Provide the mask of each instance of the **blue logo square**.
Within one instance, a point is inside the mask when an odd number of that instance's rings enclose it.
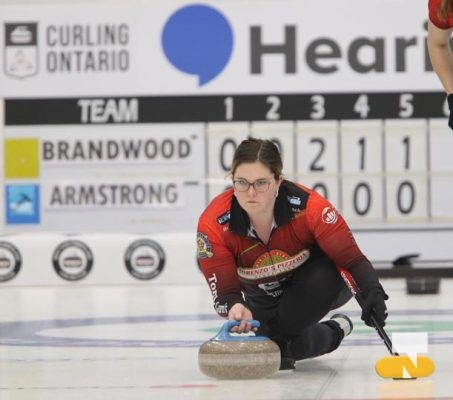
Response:
[[[6,224],[40,224],[40,190],[39,185],[6,185],[6,199],[5,203],[6,211]]]

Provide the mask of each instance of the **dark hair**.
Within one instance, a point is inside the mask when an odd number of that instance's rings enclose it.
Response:
[[[438,16],[440,20],[444,21],[448,20],[448,18],[452,12],[452,1],[450,0],[442,0],[440,3],[438,10]]]
[[[273,174],[275,179],[279,179],[282,174],[283,165],[279,149],[272,141],[253,138],[249,137],[241,142],[234,154],[230,173],[233,176],[238,166],[244,163],[248,163],[259,162],[268,167]]]

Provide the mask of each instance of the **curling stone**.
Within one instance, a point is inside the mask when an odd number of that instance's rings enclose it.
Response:
[[[198,355],[199,367],[201,371],[208,376],[219,379],[259,379],[269,377],[279,370],[280,364],[280,351],[277,344],[265,336],[238,334],[231,334],[230,331],[233,326],[239,325],[240,321],[227,321],[221,328],[217,335],[201,345]],[[259,321],[251,320],[252,328],[260,327]]]

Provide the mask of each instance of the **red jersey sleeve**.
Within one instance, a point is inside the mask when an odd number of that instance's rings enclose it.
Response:
[[[450,29],[453,25],[453,15],[449,16],[448,20],[444,21],[445,20],[440,20],[438,16],[438,11],[440,4],[441,0],[429,0],[428,6],[429,16],[430,21],[437,27],[440,29]]]
[[[336,264],[347,268],[351,264],[362,258],[365,258],[358,246],[349,227],[340,213],[329,201],[314,192],[311,195],[307,205],[307,220],[319,247],[323,250],[326,255]]]
[[[214,211],[217,209],[215,202],[203,213],[198,222],[197,243],[197,256],[202,271],[212,295],[215,309],[218,314],[223,317],[227,317],[229,309],[236,303],[246,304],[242,295],[240,283],[238,278],[236,264],[234,255],[229,246],[226,236],[231,235],[227,229],[227,225],[222,225],[216,222],[219,214]]]
[[[337,266],[341,266],[349,270],[361,290],[368,290],[371,288],[381,288],[377,274],[371,263],[359,248],[349,227],[339,212],[325,199],[313,192],[307,205],[307,219],[314,236],[319,246],[324,252]]]

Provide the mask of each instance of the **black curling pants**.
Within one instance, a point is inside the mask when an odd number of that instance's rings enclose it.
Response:
[[[267,336],[280,343],[289,341],[292,354],[296,360],[300,360],[314,357],[331,352],[339,346],[343,337],[343,333],[336,323],[329,321],[320,322],[330,311],[343,305],[351,299],[352,295],[339,274],[334,264],[325,256],[319,256],[308,261],[297,269],[291,281],[286,284],[284,291],[277,304],[270,308],[266,308],[253,304],[253,300],[248,302],[254,319],[259,320],[261,324],[258,334]]]

